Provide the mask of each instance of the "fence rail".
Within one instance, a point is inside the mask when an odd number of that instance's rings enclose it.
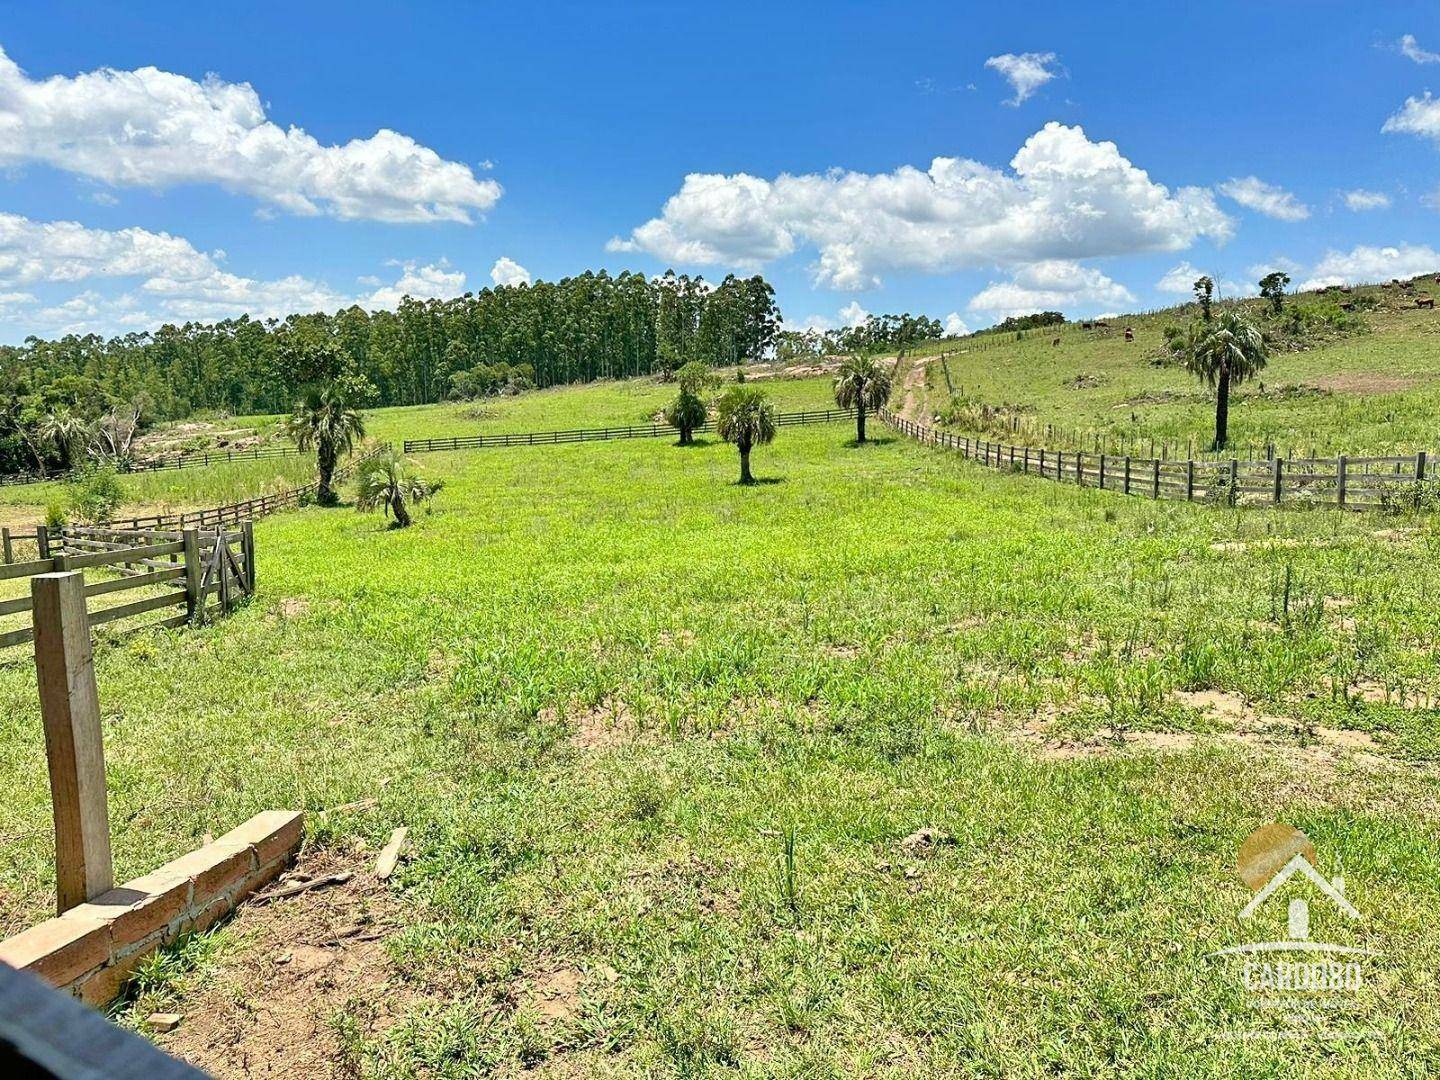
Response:
[[[1188,501],[1206,499],[1233,504],[1309,505],[1326,504],[1356,510],[1380,508],[1395,488],[1435,479],[1428,452],[1401,457],[1382,456],[1259,460],[1211,460],[1147,458],[1059,450],[1001,443],[943,431],[900,417],[887,409],[880,412],[881,419],[894,429],[921,442],[952,449],[988,467],[1132,495]]]
[[[0,582],[52,573],[97,569],[113,575],[84,582],[85,598],[146,590],[139,598],[88,610],[87,623],[93,627],[175,608],[167,616],[131,629],[171,628],[206,621],[212,614],[229,612],[240,597],[253,595],[255,587],[255,549],[251,523],[246,521],[234,532],[221,527],[206,533],[193,526],[177,532],[119,529],[112,526],[68,526],[47,539],[48,556],[0,566]],[[0,616],[30,615],[34,607],[31,593],[0,600]],[[0,631],[0,650],[34,639],[33,623]]]
[[[403,440],[404,453],[412,453],[496,447],[544,445],[641,438],[655,438],[677,435],[677,429],[665,423],[617,427],[449,437]],[[853,410],[834,409],[776,414],[777,426],[826,423],[855,417]],[[713,423],[708,421],[694,429],[698,431],[713,430]]]
[[[301,453],[298,447],[256,447],[247,450],[205,451],[194,451],[158,456],[140,461],[120,460],[112,463],[118,472],[132,474],[192,468],[232,462],[294,457]],[[0,476],[0,487],[68,480],[81,471],[72,469],[44,475],[37,473],[17,473]]]

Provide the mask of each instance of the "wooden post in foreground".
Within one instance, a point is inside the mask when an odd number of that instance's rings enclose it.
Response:
[[[106,781],[98,696],[93,669],[92,646],[81,572],[40,574],[32,578],[34,648],[52,797],[56,856],[57,909],[60,914],[114,887],[109,830]]]
[[[205,598],[201,592],[202,577],[197,528],[184,528],[182,533],[185,568],[187,612],[187,619],[192,625],[196,625],[203,620]]]

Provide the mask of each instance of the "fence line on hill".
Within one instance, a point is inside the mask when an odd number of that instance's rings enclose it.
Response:
[[[256,447],[246,450],[215,450],[182,452],[172,455],[162,455],[140,461],[122,459],[109,462],[121,474],[137,474],[200,467],[231,462],[295,457],[303,452],[297,447]],[[0,487],[47,482],[63,482],[83,473],[84,469],[70,469],[44,475],[37,473],[16,473],[0,476]]]
[[[621,427],[414,439],[405,439],[403,445],[405,454],[479,448],[559,444],[611,440],[673,436],[678,434],[677,429],[667,424],[657,423]],[[854,418],[854,410],[832,409],[776,414],[777,426],[816,424]],[[693,429],[698,432],[713,430],[713,422],[709,420]]]
[[[1006,444],[943,431],[909,420],[884,409],[878,415],[892,428],[923,443],[953,449],[988,467],[1132,495],[1188,501],[1206,500],[1235,505],[1334,505],[1345,510],[1380,509],[1395,489],[1436,479],[1431,470],[1431,455],[1424,451],[1405,457],[1276,458],[1264,461],[1139,458]]]

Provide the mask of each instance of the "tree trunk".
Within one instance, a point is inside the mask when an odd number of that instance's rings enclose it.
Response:
[[[1228,441],[1228,414],[1230,379],[1230,373],[1227,366],[1222,368],[1217,385],[1216,420],[1214,449],[1218,451],[1224,449]]]
[[[411,517],[406,506],[405,499],[398,493],[392,497],[391,505],[397,527],[401,528],[408,527],[411,523]]]
[[[750,455],[751,447],[749,443],[739,443],[739,450],[741,470],[739,482],[744,485],[754,484],[754,479],[750,469]]]
[[[337,456],[332,448],[321,447],[317,455],[317,462],[319,475],[317,489],[317,502],[322,506],[334,506],[339,501],[333,489],[333,474],[335,469]]]
[[[692,445],[693,440],[691,428],[682,426],[680,432],[679,445],[684,446]]]
[[[866,412],[863,403],[857,406],[857,443],[862,444],[866,442],[866,432],[865,428],[866,420]]]

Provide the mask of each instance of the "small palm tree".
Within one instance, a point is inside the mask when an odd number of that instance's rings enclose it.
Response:
[[[358,439],[364,436],[364,423],[361,415],[335,387],[328,386],[307,392],[288,421],[288,431],[301,451],[316,450],[319,479],[317,490],[317,502],[324,506],[333,506],[339,501],[333,487],[333,475],[340,456],[350,452]]]
[[[892,386],[892,372],[871,357],[863,355],[852,355],[842,362],[834,382],[835,400],[842,409],[855,409],[857,425],[857,443],[862,444],[866,441],[865,427],[867,411],[877,411],[888,401]]]
[[[775,409],[761,389],[747,385],[737,385],[728,390],[719,400],[716,411],[716,430],[721,439],[736,445],[739,452],[741,467],[739,483],[746,485],[755,483],[749,464],[750,450],[757,445],[764,445],[773,441],[777,428]]]
[[[1263,370],[1268,360],[1268,352],[1262,333],[1236,309],[1229,309],[1211,322],[1201,322],[1192,328],[1186,351],[1186,367],[1191,373],[1216,390],[1216,412],[1214,450],[1224,449],[1228,441],[1228,412],[1230,387],[1253,377]]]
[[[59,406],[45,416],[40,425],[38,434],[42,442],[59,450],[64,467],[73,468],[78,464],[91,433],[88,424],[64,406]]]
[[[717,380],[712,369],[700,361],[691,361],[680,367],[675,376],[678,386],[677,398],[664,411],[664,421],[679,430],[678,445],[693,445],[693,431],[704,424],[709,415],[703,396],[715,387]]]
[[[388,518],[393,514],[396,528],[403,528],[412,524],[410,509],[434,496],[444,485],[439,481],[428,481],[413,471],[408,460],[394,451],[390,451],[365,460],[359,472],[358,481],[357,509],[364,512],[382,509]]]

